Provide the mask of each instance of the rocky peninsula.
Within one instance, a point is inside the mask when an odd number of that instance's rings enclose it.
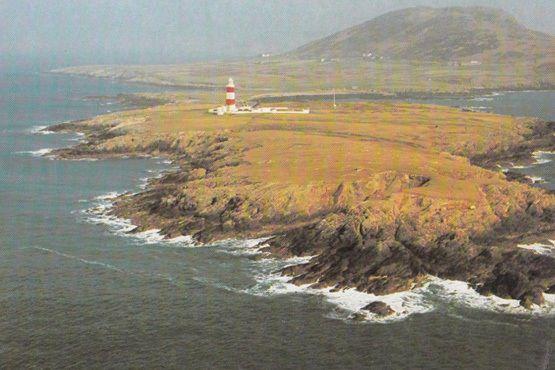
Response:
[[[112,211],[115,215],[132,220],[138,231],[158,229],[169,238],[188,234],[200,243],[229,238],[271,237],[262,245],[265,251],[277,257],[316,256],[307,263],[286,268],[281,272],[291,277],[293,283],[340,290],[350,288],[379,295],[413,289],[424,284],[429,275],[468,282],[479,293],[517,299],[526,307],[543,303],[543,292],[555,293],[555,258],[516,247],[524,241],[555,240],[555,195],[506,175],[496,166],[500,163],[528,160],[533,150],[555,150],[555,122],[463,111],[454,108],[393,102],[367,103],[344,103],[334,110],[329,103],[312,102],[310,115],[213,116],[205,112],[210,105],[195,103],[172,103],[146,109],[126,111],[54,126],[47,130],[85,132],[86,141],[74,147],[51,152],[61,158],[152,156],[168,156],[181,169],[150,181],[144,192],[119,196]],[[387,313],[388,309],[375,303],[371,308]]]

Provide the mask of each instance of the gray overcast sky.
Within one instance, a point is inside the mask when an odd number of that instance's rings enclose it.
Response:
[[[54,64],[129,63],[173,63],[199,59],[249,56],[265,51],[277,52],[284,51],[341,29],[367,20],[391,10],[413,6],[461,6],[480,5],[501,8],[511,13],[529,28],[555,34],[555,0],[335,0],[110,0],[0,0],[0,53],[4,56],[22,56],[45,59]]]

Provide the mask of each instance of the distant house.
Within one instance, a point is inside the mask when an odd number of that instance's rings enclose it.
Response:
[[[482,64],[482,62],[481,61],[473,60],[469,61],[471,62],[464,62],[459,65],[464,66],[477,66]]]

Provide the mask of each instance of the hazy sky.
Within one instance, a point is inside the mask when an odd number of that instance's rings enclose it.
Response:
[[[347,27],[367,20],[391,10],[413,6],[459,6],[482,5],[505,9],[530,28],[555,34],[555,0],[287,0],[55,0],[0,0],[0,52],[2,56],[22,56],[35,59],[40,58],[56,65],[104,63],[173,63],[199,59],[250,56],[265,51],[278,52],[287,50]]]

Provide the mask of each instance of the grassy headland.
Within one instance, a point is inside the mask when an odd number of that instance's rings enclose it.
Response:
[[[508,181],[502,173],[477,166],[490,166],[504,158],[528,155],[533,149],[555,149],[554,125],[537,120],[461,111],[453,108],[388,102],[342,104],[335,110],[325,103],[312,103],[310,115],[277,115],[215,116],[207,113],[208,104],[177,103],[140,110],[122,112],[57,126],[49,129],[86,131],[89,142],[54,153],[67,158],[98,156],[168,155],[179,164],[180,170],[151,182],[144,193],[119,197],[114,210],[117,215],[131,219],[140,230],[159,228],[166,236],[190,235],[203,242],[219,239],[271,236],[266,251],[279,255],[318,255],[307,264],[285,269],[294,282],[341,288],[354,287],[360,290],[381,294],[409,289],[422,283],[428,275],[468,281],[481,292],[519,299],[525,305],[543,302],[542,292],[555,290],[555,262],[553,258],[517,248],[516,244],[528,238],[555,239],[555,196],[521,183]]]

